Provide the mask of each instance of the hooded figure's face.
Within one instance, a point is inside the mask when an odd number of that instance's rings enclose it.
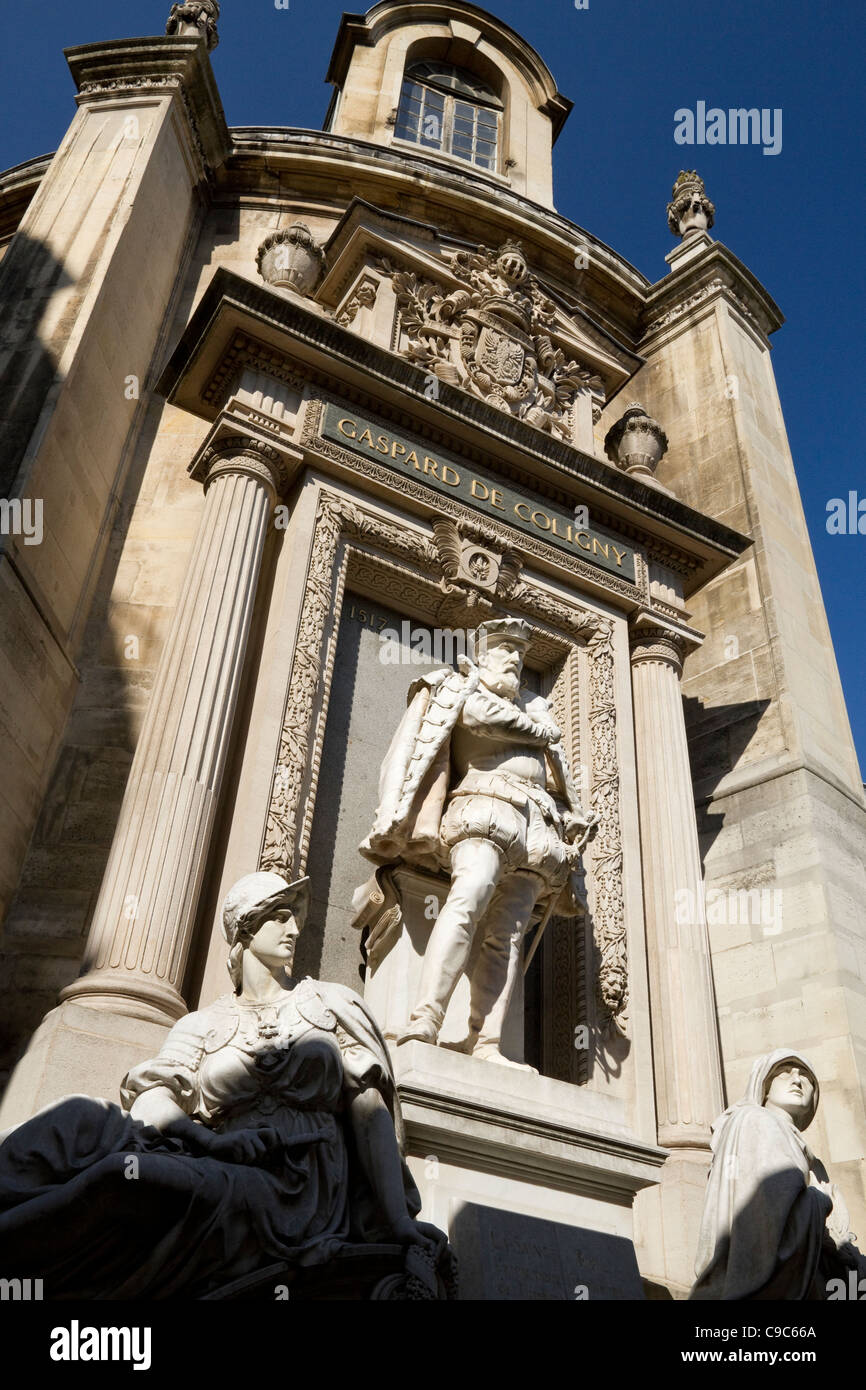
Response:
[[[811,1120],[814,1110],[815,1085],[809,1072],[793,1059],[786,1059],[775,1067],[770,1076],[764,1104],[787,1113],[799,1130],[805,1128]]]

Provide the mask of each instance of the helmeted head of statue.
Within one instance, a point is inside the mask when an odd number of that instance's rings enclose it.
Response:
[[[222,913],[223,932],[229,947],[228,970],[236,992],[241,990],[243,953],[250,947],[254,937],[275,935],[274,950],[279,954],[285,969],[290,970],[294,953],[294,944],[307,916],[310,902],[310,881],[307,876],[290,883],[281,875],[271,871],[261,871],[246,875],[234,884],[224,899]]]

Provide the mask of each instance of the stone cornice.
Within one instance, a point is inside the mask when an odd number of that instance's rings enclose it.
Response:
[[[699,312],[703,305],[720,296],[739,313],[753,329],[766,338],[784,323],[784,315],[757,279],[737,257],[723,245],[708,238],[706,243],[667,277],[650,289],[643,315],[645,334],[640,346],[642,352],[647,351],[649,341],[690,315]]]
[[[47,154],[29,160],[4,172],[0,177],[0,242],[14,234],[51,163],[55,155]]]
[[[292,372],[301,372],[347,399],[367,400],[378,410],[396,409],[412,428],[476,461],[492,460],[494,467],[508,476],[521,475],[530,486],[559,489],[570,501],[581,500],[636,528],[696,560],[689,587],[695,588],[737,558],[750,543],[746,537],[573,447],[444,382],[434,403],[425,394],[425,372],[291,299],[222,268],[217,269],[156,388],[175,405],[212,420],[220,405],[206,403],[205,393],[240,331],[282,354]]]
[[[346,164],[351,162],[353,187],[357,195],[370,204],[397,203],[406,195],[417,197],[419,179],[423,179],[430,219],[437,221],[440,234],[450,234],[498,245],[510,235],[523,241],[537,274],[583,305],[615,337],[633,337],[650,281],[621,255],[587,231],[555,211],[525,197],[480,172],[449,167],[434,158],[350,136],[304,129],[240,127],[230,130],[234,148],[219,180],[221,196],[303,199],[339,217],[345,209]],[[576,252],[588,252],[588,266],[577,272]]]
[[[64,52],[79,93],[78,102],[117,99],[132,93],[156,92],[177,89],[181,96],[193,143],[198,150],[205,170],[209,175],[222,165],[230,149],[230,141],[219,94],[205,45],[195,38],[166,36],[116,40],[70,48]]]
[[[421,1145],[444,1161],[524,1181],[627,1203],[639,1189],[656,1184],[668,1151],[641,1140],[622,1125],[594,1112],[593,1097],[581,1089],[543,1077],[520,1078],[505,1094],[494,1078],[479,1074],[480,1062],[472,1068],[455,1067],[451,1057],[440,1058],[434,1050],[410,1043],[397,1050],[396,1061],[398,1089],[410,1143]]]

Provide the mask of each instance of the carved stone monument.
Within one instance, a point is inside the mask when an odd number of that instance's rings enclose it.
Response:
[[[714,1126],[713,1151],[696,1265],[697,1279],[691,1295],[694,1300],[820,1300],[832,1295],[832,1281],[845,1283],[849,1271],[866,1276],[866,1260],[856,1247],[847,1207],[837,1186],[831,1182],[823,1163],[810,1150],[801,1134],[813,1121],[819,1102],[819,1084],[811,1064],[795,1050],[778,1049],[755,1060],[745,1096],[727,1109]]]
[[[184,37],[190,36],[203,38],[210,53],[219,45],[217,26],[220,14],[220,6],[217,0],[192,0],[191,3],[173,3],[166,25],[166,35]]]
[[[770,358],[783,315],[761,283],[713,233],[714,208],[694,170],[679,175],[668,211],[673,250],[649,275],[554,206],[553,144],[571,108],[540,53],[482,6],[381,0],[341,21],[327,78],[334,92],[323,129],[227,125],[213,62],[218,0],[172,5],[166,34],[95,41],[65,51],[77,95],[59,152],[0,173],[0,467],[11,507],[44,509],[44,536],[0,535],[0,989],[0,1131],[15,1125],[0,1158],[43,1153],[48,1196],[23,1179],[6,1210],[33,1243],[10,1277],[68,1256],[79,1290],[182,1285],[181,1252],[226,1238],[203,1297],[268,1287],[238,1233],[237,1200],[255,1187],[257,1258],[305,1248],[304,1278],[327,1278],[346,1241],[365,1268],[381,1257],[344,1179],[369,1194],[389,1171],[383,1278],[407,1288],[406,1260],[436,1260],[410,1213],[395,1138],[398,1087],[409,1167],[428,1221],[450,1234],[466,1298],[632,1298],[638,1277],[663,1296],[689,1296],[715,1121],[759,1053],[796,1041],[822,1076],[821,1150],[861,1232],[866,1228],[866,934],[866,805]],[[313,903],[291,986],[259,972],[261,932],[232,941],[241,989],[226,997],[222,903],[248,869],[275,874],[301,912],[305,877]],[[811,1160],[762,1095],[724,1133],[776,1134],[793,1210],[809,1203]],[[71,1175],[55,1122],[61,1113],[74,1154],[90,1134],[93,1160]],[[105,1195],[99,1269],[78,1237]],[[127,1072],[132,1115],[101,1101]],[[190,1225],[166,1190],[175,1180],[199,1212]],[[487,644],[461,667],[468,632],[482,625]],[[153,1181],[127,1182],[119,1145]],[[178,1257],[155,1271],[155,1241]],[[307,1050],[311,1092],[294,1069]],[[287,1137],[277,1163],[267,1131]]]
[[[453,1266],[443,1233],[414,1219],[421,1201],[401,1152],[402,1120],[387,1048],[374,1020],[360,998],[344,986],[290,977],[296,944],[309,904],[309,879],[289,883],[277,873],[259,872],[241,878],[225,898],[223,920],[233,992],[178,1021],[155,1058],[131,1069],[121,1086],[124,1110],[105,1100],[74,1096],[48,1107],[7,1133],[0,1147],[0,1235],[5,1257],[24,1275],[43,1279],[47,1298],[234,1297],[263,1283],[263,1296],[273,1298],[273,1284],[353,1256],[356,1283],[372,1298],[436,1298],[455,1288]]]
[[[450,867],[450,887],[427,944],[418,998],[398,1041],[436,1042],[455,986],[468,965],[476,933],[482,934],[471,969],[469,1016],[460,1049],[481,1059],[519,1066],[499,1049],[505,1017],[521,966],[524,935],[537,915],[543,927],[553,911],[572,917],[579,909],[579,852],[597,826],[597,814],[584,812],[546,699],[520,694],[523,658],[532,630],[524,620],[494,619],[478,627],[478,665],[464,657],[460,673],[439,669],[411,687],[409,707],[382,766],[379,806],[372,831],[361,847],[364,854],[381,866],[399,861]]]

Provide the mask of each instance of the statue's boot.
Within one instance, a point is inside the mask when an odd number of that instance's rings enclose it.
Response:
[[[476,925],[483,916],[494,894],[501,870],[502,853],[491,841],[481,837],[470,837],[454,846],[451,857],[452,880],[448,895],[434,925],[425,953],[418,999],[407,1023],[397,1039],[398,1044],[412,1040],[436,1043],[454,988],[468,961]]]
[[[430,1018],[409,1019],[402,1031],[397,1035],[397,1046],[409,1041],[419,1041],[435,1045],[438,1039],[439,1029]]]
[[[475,1047],[470,1054],[476,1059],[525,1071],[538,1076],[538,1070],[529,1064],[518,1062],[505,1056],[494,1043],[487,1043]]]

